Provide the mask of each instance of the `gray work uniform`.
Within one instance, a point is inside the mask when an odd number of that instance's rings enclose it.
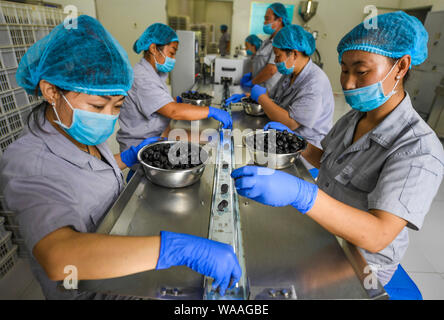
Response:
[[[300,135],[312,144],[320,148],[321,142],[331,129],[333,124],[334,98],[331,85],[329,80],[325,73],[310,59],[308,63],[300,73],[291,85],[292,74],[283,76],[275,88],[269,94],[270,98],[274,100],[276,104],[288,111],[291,118],[300,124],[299,128],[295,130],[296,134]]]
[[[62,227],[72,227],[75,231],[85,233],[94,233],[105,214],[115,202],[124,187],[123,176],[107,144],[102,144],[97,147],[106,162],[99,159],[82,151],[60,133],[46,120],[42,127],[46,133],[32,125],[34,134],[28,132],[8,147],[0,162],[0,192],[4,195],[6,208],[15,213],[30,257],[30,265],[34,275],[41,285],[43,293],[47,299],[112,299],[112,296],[92,293],[80,293],[75,290],[71,290],[64,292],[57,288],[58,283],[49,279],[41,265],[37,261],[32,252],[35,245],[46,236]]]
[[[375,209],[386,211],[407,221],[407,225],[389,245],[378,253],[371,253],[361,248],[360,250],[370,266],[378,269],[377,275],[383,286],[388,283],[405,253],[409,242],[407,227],[417,231],[422,227],[424,219],[439,188],[443,176],[444,154],[442,144],[434,132],[415,111],[412,106],[410,98],[407,94],[405,99],[375,128],[352,144],[355,129],[359,120],[363,117],[364,113],[353,110],[340,119],[322,142],[324,152],[321,158],[321,165],[317,183],[320,189],[339,201],[364,211]]]
[[[275,65],[275,56],[273,48],[273,40],[269,38],[268,40],[263,41],[261,47],[257,51],[252,60],[253,69],[252,76],[252,80],[263,70],[266,65],[271,64]],[[266,87],[268,91],[271,91],[277,84],[283,75],[277,71],[273,76],[264,83],[259,84]]]
[[[159,109],[172,102],[175,102],[166,84],[168,74],[157,72],[144,57],[141,61],[134,66],[134,83],[123,104],[119,118],[120,129],[117,133],[116,138],[120,146],[120,152],[126,151],[132,146],[137,146],[146,139],[152,137],[160,136],[169,125],[170,119],[158,113]]]
[[[226,33],[222,33],[221,37],[219,41],[219,52],[221,56],[229,55],[231,53],[227,51],[227,46],[230,41],[230,36],[228,32],[224,32]]]

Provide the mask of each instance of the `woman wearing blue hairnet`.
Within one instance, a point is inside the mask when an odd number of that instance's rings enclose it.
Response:
[[[231,116],[227,112],[217,108],[196,106],[182,102],[180,97],[173,99],[165,82],[169,72],[173,71],[175,64],[175,57],[179,44],[179,40],[175,31],[168,26],[160,23],[155,23],[148,28],[135,43],[133,48],[136,53],[144,53],[140,61],[134,68],[134,83],[125,100],[119,119],[120,129],[117,134],[117,138],[121,151],[140,144],[146,137],[167,136],[170,120],[200,120],[208,118],[213,118],[221,122],[226,129],[232,126]]]
[[[275,86],[282,76],[278,71],[275,64],[275,57],[273,49],[273,39],[280,30],[291,23],[289,20],[287,11],[284,5],[280,3],[274,3],[268,7],[264,19],[264,25],[263,30],[265,34],[269,35],[269,38],[262,42],[262,46],[257,51],[252,60],[253,65],[253,69],[252,73],[247,73],[241,80],[241,86],[247,88],[251,88],[256,84],[260,84],[265,86],[269,91]],[[238,102],[242,98],[239,98],[231,102]]]
[[[262,45],[262,41],[257,35],[251,34],[245,39],[245,43],[247,54],[249,57],[253,58],[256,54],[259,49]]]
[[[275,62],[278,70],[283,76],[274,89],[269,94],[264,86],[255,85],[251,91],[251,97],[256,101],[261,104],[266,114],[270,120],[283,124],[315,146],[321,149],[321,142],[332,127],[332,120],[334,108],[334,98],[330,82],[327,76],[310,58],[315,50],[315,40],[311,34],[298,25],[290,25],[279,31],[273,41],[273,45],[276,58]]]
[[[221,33],[222,33],[221,37],[219,41],[219,52],[221,56],[224,56],[229,55],[230,51],[230,36],[228,32],[228,26],[226,25],[221,25],[220,28]]]
[[[30,93],[37,92],[46,100],[37,109],[33,110],[29,119],[30,131],[8,147],[0,164],[0,192],[4,195],[6,208],[14,212],[19,223],[20,231],[30,255],[31,268],[47,299],[87,299],[122,298],[71,290],[61,291],[56,285],[66,277],[65,266],[74,266],[77,270],[78,280],[86,279],[90,280],[120,277],[152,269],[164,269],[178,265],[185,265],[200,273],[213,277],[223,295],[232,277],[236,283],[242,273],[232,248],[228,245],[189,235],[161,231],[160,236],[142,237],[113,236],[94,233],[106,213],[117,199],[124,186],[121,170],[135,163],[137,151],[142,146],[155,142],[157,138],[144,140],[140,145],[117,155],[112,154],[106,142],[113,132],[123,101],[133,81],[133,73],[125,51],[101,25],[97,20],[87,16],[80,16],[77,20],[78,28],[67,30],[62,23],[47,36],[32,46],[21,60],[17,73],[17,82]]]
[[[413,108],[409,95],[404,91],[404,82],[411,66],[423,63],[427,57],[428,34],[419,20],[401,11],[378,16],[378,29],[366,29],[364,23],[357,26],[341,40],[338,47],[339,59],[342,68],[341,82],[346,100],[353,109],[338,121],[322,142],[323,150],[311,145],[303,152],[303,157],[320,170],[317,184],[312,184],[291,175],[266,168],[250,167],[240,168],[232,173],[239,194],[271,206],[284,206],[291,205],[314,220],[329,231],[357,246],[392,299],[421,299],[421,294],[399,264],[408,246],[408,229],[419,230],[438,190],[443,176],[444,152],[441,142],[433,131]],[[271,123],[264,129],[291,130],[281,124]]]

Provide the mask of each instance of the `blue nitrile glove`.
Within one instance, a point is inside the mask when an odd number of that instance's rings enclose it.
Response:
[[[209,118],[213,118],[221,122],[222,122],[224,130],[225,129],[231,129],[232,127],[232,119],[229,113],[225,111],[220,109],[214,108],[210,106],[209,109],[208,119]]]
[[[263,204],[276,207],[282,207],[291,205],[304,214],[311,210],[315,203],[318,191],[317,185],[309,183],[292,175],[276,170],[264,167],[247,166],[233,171],[231,175],[235,180],[235,185],[237,190],[240,195],[251,199]]]
[[[230,97],[231,98],[226,99],[225,104],[228,105],[232,103],[236,103],[240,102],[242,98],[246,97],[246,95],[244,94],[235,94]]]
[[[181,96],[177,96],[176,98],[176,102],[179,103],[183,103],[183,100]]]
[[[259,85],[256,85],[252,88],[251,93],[251,98],[257,102],[258,102],[259,97],[267,93],[267,89]]]
[[[166,140],[165,138],[157,137],[152,137],[143,141],[142,143],[135,147],[133,146],[129,148],[129,149],[121,153],[121,158],[122,162],[126,164],[129,168],[138,163],[138,161],[137,157],[138,153],[144,146],[152,144],[161,140]]]
[[[270,122],[266,124],[263,130],[266,131],[270,130],[282,131],[286,131],[294,134],[294,132],[286,126],[281,123],[277,122]]]
[[[252,88],[250,87],[254,86],[252,84],[252,73],[247,73],[242,77],[240,82],[241,86],[246,87]]]
[[[239,263],[233,249],[230,245],[199,237],[191,235],[161,231],[161,241],[159,257],[156,268],[156,270],[166,269],[171,267],[184,265],[199,273],[214,279],[213,288],[219,287],[219,293],[223,296],[232,279],[232,285],[229,289],[234,288],[235,284],[240,280],[242,273]]]

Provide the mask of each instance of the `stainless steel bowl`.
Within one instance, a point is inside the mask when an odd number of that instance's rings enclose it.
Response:
[[[142,164],[146,177],[155,184],[169,188],[181,188],[189,186],[199,181],[206,167],[206,162],[208,158],[208,154],[202,147],[198,146],[199,148],[200,156],[203,163],[200,165],[193,168],[181,170],[169,170],[157,168],[149,165],[142,160],[142,154],[144,151],[157,145],[166,144],[175,145],[185,142],[175,141],[162,141],[157,143],[146,146],[139,151],[138,156],[138,161]],[[191,144],[190,142],[185,144]]]
[[[261,116],[265,114],[265,113],[261,105],[256,103],[247,102],[246,100],[248,100],[248,97],[245,97],[241,99],[242,105],[246,114],[253,116]]]
[[[213,98],[206,99],[200,100],[191,99],[183,98],[182,96],[183,103],[192,104],[192,105],[201,106],[210,106]]]
[[[301,138],[304,144],[304,147],[298,151],[294,153],[286,154],[274,154],[255,149],[253,142],[253,136],[257,135],[256,136],[262,139],[263,136],[264,140],[269,133],[270,132],[262,130],[257,130],[256,132],[252,132],[243,137],[243,142],[246,147],[250,153],[253,159],[254,163],[261,166],[265,166],[274,169],[285,169],[289,167],[294,163],[296,159],[300,157],[300,153],[305,150],[307,146],[307,142]]]

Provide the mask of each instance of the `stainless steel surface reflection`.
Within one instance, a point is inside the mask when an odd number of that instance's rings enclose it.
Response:
[[[276,208],[269,207],[239,196],[239,208],[242,231],[242,242],[250,293],[249,299],[282,299],[286,297],[275,292],[287,292],[288,299],[387,299],[387,294],[378,281],[375,288],[365,288],[364,283],[371,274],[366,272],[367,264],[356,247],[343,240],[332,235],[307,216],[300,213],[292,207]],[[192,234],[203,237],[208,237],[210,211],[213,192],[214,165],[208,164],[201,179],[194,185],[181,189],[168,189],[154,185],[144,177],[142,169],[138,171],[101,224],[97,232],[115,235],[145,236],[156,235],[162,230]],[[185,299],[200,300],[203,296],[203,276],[185,267],[176,267],[166,270],[144,272],[126,277],[97,281],[79,281],[80,291],[88,291],[145,297],[155,299]],[[246,115],[241,105],[234,105],[232,111],[234,129],[241,135],[244,130],[262,129],[269,120],[265,117],[254,117]],[[242,143],[242,138],[235,140],[235,168],[252,163],[251,156]],[[311,176],[301,161],[296,159],[295,164],[283,171],[313,183]],[[209,88],[207,92],[213,90],[217,99],[217,86]]]
[[[211,208],[213,181],[214,165],[207,165],[201,179],[191,186],[180,189],[171,189],[160,187],[147,180],[141,168],[136,173],[127,187],[128,193],[123,193],[106,217],[97,231],[99,233],[118,235],[141,236],[151,236],[158,235],[163,230],[181,233],[185,233],[207,238],[209,227],[209,216]],[[112,279],[79,282],[79,290],[150,298],[179,300],[183,299],[200,300],[203,296],[203,277],[199,274],[186,267],[181,266],[164,270],[144,272],[124,277]],[[163,294],[163,289],[170,293],[176,287],[181,294],[175,295]]]

